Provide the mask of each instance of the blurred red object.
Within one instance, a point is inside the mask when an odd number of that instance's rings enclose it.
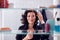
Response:
[[[7,0],[0,0],[0,8],[8,8],[8,4],[9,5]]]
[[[50,30],[50,26],[47,22],[45,25],[45,32],[49,32]]]

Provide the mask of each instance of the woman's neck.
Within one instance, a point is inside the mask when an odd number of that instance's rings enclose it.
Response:
[[[34,24],[29,24],[28,27],[30,29],[32,29]]]

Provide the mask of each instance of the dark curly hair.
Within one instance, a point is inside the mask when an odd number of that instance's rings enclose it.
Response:
[[[23,24],[27,26],[28,29],[28,26],[27,15],[29,12],[34,12],[36,17],[34,24],[35,27],[37,25],[38,17],[36,16],[37,14],[38,13],[34,10],[26,10],[24,14],[23,16],[22,14],[22,20],[21,18],[22,24]]]

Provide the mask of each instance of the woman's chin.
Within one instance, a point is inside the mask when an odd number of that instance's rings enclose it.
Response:
[[[35,24],[32,22],[28,23],[31,24]]]

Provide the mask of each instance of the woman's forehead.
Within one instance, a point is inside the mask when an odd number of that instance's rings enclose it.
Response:
[[[29,12],[28,15],[35,15],[35,13],[33,12]]]

